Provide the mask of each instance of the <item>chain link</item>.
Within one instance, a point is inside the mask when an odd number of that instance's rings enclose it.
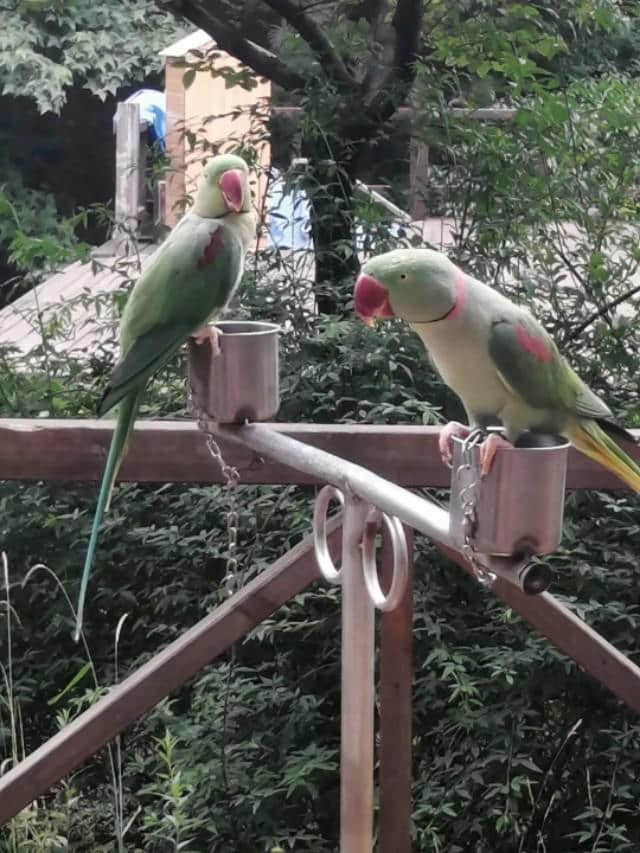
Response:
[[[223,580],[228,597],[234,593],[237,583],[237,576],[238,560],[237,553],[238,519],[239,519],[237,489],[240,478],[237,468],[227,463],[223,456],[219,446],[209,430],[206,421],[199,417],[198,426],[206,434],[206,445],[211,457],[215,460],[219,467],[229,494],[228,508],[226,514],[226,526],[228,543],[225,576]]]
[[[463,470],[471,473],[470,481],[460,492],[460,499],[463,516],[464,535],[463,554],[472,567],[475,576],[481,585],[490,587],[496,579],[496,575],[481,563],[473,541],[477,525],[477,514],[476,509],[478,480],[473,477],[473,451],[482,438],[482,433],[478,430],[473,430],[463,443],[462,452],[462,463],[457,470],[458,477]]]
[[[236,591],[238,584],[237,572],[238,568],[237,545],[239,516],[237,489],[240,479],[238,468],[227,463],[215,438],[209,427],[206,415],[196,404],[193,388],[190,388],[190,396],[191,410],[197,421],[199,430],[203,432],[206,437],[206,446],[209,453],[220,469],[229,496],[228,507],[225,518],[227,537],[227,557],[223,582],[229,597]]]

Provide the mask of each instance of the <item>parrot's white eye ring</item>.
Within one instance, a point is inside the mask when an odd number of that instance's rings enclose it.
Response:
[[[400,275],[400,279],[402,280],[406,280],[407,278],[407,274],[405,273],[401,273]]]

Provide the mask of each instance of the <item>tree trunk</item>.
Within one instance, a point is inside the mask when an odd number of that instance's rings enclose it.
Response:
[[[315,252],[316,270],[314,287],[318,312],[326,314],[342,314],[351,295],[354,280],[359,268],[355,236],[355,219],[354,180],[351,174],[352,161],[345,153],[345,148],[342,144],[339,151],[334,149],[334,160],[327,160],[327,141],[322,139],[321,145],[315,140],[304,140],[302,150],[309,162],[305,187],[309,198],[312,234]],[[317,156],[320,150],[324,156]]]

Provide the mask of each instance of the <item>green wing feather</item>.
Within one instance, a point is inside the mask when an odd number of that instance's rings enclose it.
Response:
[[[77,642],[81,630],[87,587],[102,518],[108,507],[114,482],[126,451],[143,391],[148,379],[168,361],[190,334],[204,324],[226,305],[241,277],[244,258],[244,247],[232,228],[220,220],[204,219],[188,213],[146,264],[125,306],[120,331],[122,357],[115,367],[98,409],[100,416],[120,402],[117,420],[101,484],[82,576],[77,610],[75,636]]]
[[[507,386],[532,408],[599,420],[612,418],[612,412],[579,377],[566,362],[552,339],[534,318],[522,310],[515,318],[502,318],[493,322],[489,342],[489,353],[501,377]]]
[[[145,384],[150,377],[165,364],[180,347],[194,327],[182,324],[154,328],[134,340],[125,357],[118,362],[114,369],[109,383],[98,406],[97,413],[101,417],[132,391]]]
[[[133,388],[142,385],[171,358],[187,337],[226,305],[242,273],[244,249],[232,229],[219,220],[206,220],[191,214],[184,218],[157,252],[153,255],[131,294],[124,311],[120,331],[122,358],[115,367],[108,387],[99,406],[99,414],[104,414]],[[200,263],[213,242],[217,243],[215,256],[207,263]]]

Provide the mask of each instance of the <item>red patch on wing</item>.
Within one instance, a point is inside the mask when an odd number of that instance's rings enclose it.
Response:
[[[197,266],[200,269],[212,263],[224,245],[224,237],[222,232],[222,228],[218,227],[212,234],[209,242],[205,248],[202,256],[198,259]]]
[[[532,334],[526,329],[524,325],[519,324],[516,328],[516,335],[518,342],[522,349],[534,357],[536,360],[547,363],[553,361],[553,353],[543,339]]]
[[[467,290],[465,283],[465,279],[466,277],[462,270],[456,267],[455,291],[456,292],[454,305],[447,317],[453,318],[461,312],[466,302]]]

